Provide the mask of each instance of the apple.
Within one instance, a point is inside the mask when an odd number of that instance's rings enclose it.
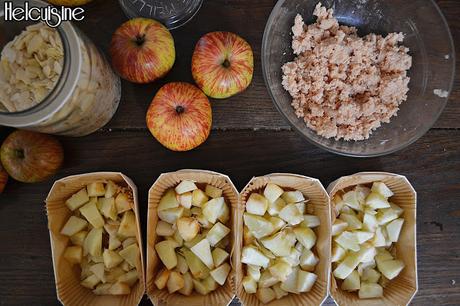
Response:
[[[174,64],[176,55],[175,51],[174,40],[167,28],[155,20],[143,18],[136,18],[128,21],[121,25],[115,32],[112,37],[110,48],[113,68],[122,78],[134,83],[149,83],[165,76],[172,68]]]
[[[9,135],[3,143],[0,149],[0,158],[4,168],[9,175],[15,180],[26,183],[34,183],[41,182],[45,180],[56,173],[58,169],[62,166],[64,155],[63,149],[60,143],[54,138],[48,135],[27,131],[17,130]]]
[[[195,81],[205,94],[212,98],[223,99],[230,97],[243,91],[250,85],[253,77],[254,65],[253,52],[250,45],[242,38],[234,33],[226,32],[212,32],[201,37],[196,46],[192,58],[192,74]]]
[[[187,83],[179,82],[173,82],[165,85],[158,91],[149,108],[146,116],[147,126],[154,137],[165,147],[173,151],[188,151],[193,149],[204,143],[209,136],[211,130],[212,120],[212,111],[210,103],[207,97],[195,86]]]
[[[3,167],[1,163],[0,164],[0,195],[4,190],[8,180],[8,174]]]

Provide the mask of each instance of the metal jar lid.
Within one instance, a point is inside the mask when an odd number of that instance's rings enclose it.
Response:
[[[82,55],[79,36],[72,24],[69,22],[63,22],[60,26],[56,28],[61,38],[64,52],[64,60],[62,72],[56,85],[43,101],[37,105],[24,111],[9,113],[0,112],[0,125],[22,128],[35,125],[48,119],[62,108],[72,95],[78,82],[82,63]],[[15,0],[14,7],[24,6],[27,1],[30,6],[39,7],[45,7],[50,4],[39,0]],[[3,16],[4,14],[3,9],[0,9],[0,20],[4,20],[0,23],[0,27],[8,27],[8,22],[5,22]]]
[[[182,26],[192,19],[199,10],[204,0],[118,0],[121,6],[128,18],[132,18],[141,17],[154,19],[159,21],[165,25],[169,29],[174,29]]]

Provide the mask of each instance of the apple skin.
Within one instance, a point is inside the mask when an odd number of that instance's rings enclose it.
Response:
[[[154,137],[165,147],[173,151],[188,151],[193,149],[204,143],[209,136],[212,124],[212,111],[210,103],[205,94],[195,86],[189,83],[177,82],[165,84],[156,94],[149,108],[146,116],[147,126]]]
[[[122,78],[134,83],[149,83],[165,76],[172,68],[175,62],[176,55],[173,37],[167,28],[155,20],[143,18],[136,18],[128,21],[121,25],[113,34],[110,48],[110,52],[112,60],[112,65],[115,70]]]
[[[3,143],[0,149],[0,158],[4,168],[13,179],[25,183],[34,183],[41,182],[45,180],[56,173],[63,163],[64,154],[62,146],[54,137],[44,134],[27,131],[17,130],[10,134]]]
[[[0,164],[0,195],[3,192],[5,188],[8,181],[8,174],[2,166],[1,162]]]
[[[253,52],[250,45],[242,38],[234,33],[226,32],[212,32],[201,37],[196,46],[192,59],[192,75],[199,88],[201,88],[205,94],[212,98],[221,99],[227,98],[237,94],[243,91],[249,86],[252,81],[254,69],[254,61]]]

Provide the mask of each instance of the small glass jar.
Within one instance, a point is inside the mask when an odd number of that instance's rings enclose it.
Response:
[[[94,132],[108,123],[117,110],[121,96],[121,83],[119,78],[113,71],[104,56],[87,37],[69,22],[63,22],[57,29],[62,44],[63,54],[62,69],[55,85],[41,102],[21,111],[10,112],[0,111],[0,125],[20,128],[44,133],[71,136],[84,136]],[[37,22],[7,22],[2,19],[0,26],[0,49],[22,32],[26,27],[32,25]],[[20,1],[14,1],[14,6],[23,6],[25,2],[29,2],[29,6],[42,7],[50,5],[38,0]]]

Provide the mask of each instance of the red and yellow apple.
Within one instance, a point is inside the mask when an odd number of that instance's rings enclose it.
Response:
[[[3,192],[6,186],[8,179],[8,174],[2,166],[1,162],[0,164],[0,195]]]
[[[0,149],[0,158],[4,168],[11,177],[18,181],[26,183],[34,183],[43,181],[55,174],[62,164],[64,155],[62,146],[56,138],[44,134],[27,131],[17,130],[9,135],[3,143]]]
[[[237,94],[245,90],[250,84],[253,77],[254,65],[253,52],[250,45],[242,38],[234,33],[226,32],[212,32],[203,36],[197,43],[192,59],[192,71],[193,77],[199,88],[201,88],[205,94],[212,98],[221,99],[227,98]]]
[[[212,111],[210,103],[206,95],[194,85],[187,83],[179,82],[175,82],[164,85],[156,94],[149,108],[146,116],[147,126],[152,134],[162,145],[171,150],[176,151],[188,151],[193,149],[204,143],[209,136],[211,130],[212,120]]]
[[[155,20],[143,18],[136,18],[128,21],[121,25],[113,34],[110,49],[113,68],[122,78],[134,83],[149,83],[165,76],[172,68],[174,64],[176,56],[173,37],[167,28]]]

